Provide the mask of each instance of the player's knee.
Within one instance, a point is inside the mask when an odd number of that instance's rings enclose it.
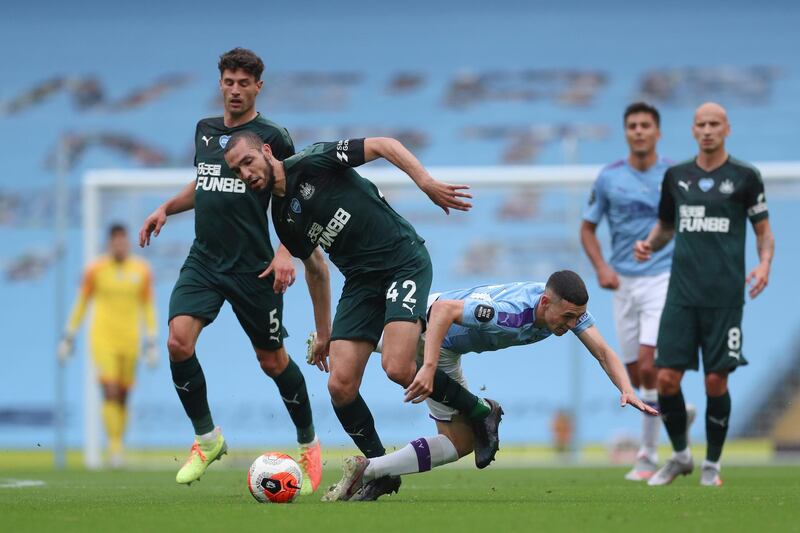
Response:
[[[715,373],[710,373],[705,376],[705,387],[708,395],[714,397],[722,395],[727,391],[727,374],[724,375]]]
[[[384,359],[382,365],[387,377],[394,382],[403,386],[409,386],[413,380],[416,373],[416,365],[400,364],[392,360]]]
[[[257,352],[257,357],[261,368],[264,373],[273,378],[281,374],[285,370],[288,363],[288,356],[282,350],[278,351],[265,352],[261,351]]]
[[[652,361],[644,361],[639,363],[639,380],[642,386],[644,386],[647,388],[652,388],[651,385],[656,383],[657,377],[657,370],[655,366]]]
[[[191,357],[194,353],[195,348],[194,343],[179,335],[170,334],[167,344],[170,360],[174,362],[178,362],[183,361]]]
[[[105,382],[102,384],[103,394],[104,400],[108,401],[117,402],[121,402],[122,394],[122,390],[119,384],[110,382]]]
[[[681,378],[681,374],[670,370],[671,369],[660,369],[657,374],[657,384],[658,392],[663,395],[670,396],[677,394],[680,390]]]
[[[354,401],[358,394],[358,387],[356,381],[346,381],[339,379],[332,374],[328,381],[328,390],[333,404],[339,406],[346,405]]]

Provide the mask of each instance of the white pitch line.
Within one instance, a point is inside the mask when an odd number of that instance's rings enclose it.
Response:
[[[35,487],[44,486],[46,482],[39,480],[13,479],[2,479],[0,482],[0,488],[18,488]]]

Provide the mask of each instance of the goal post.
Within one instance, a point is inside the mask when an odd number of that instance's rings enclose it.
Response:
[[[444,256],[450,263],[449,272],[457,272],[465,280],[481,280],[486,283],[503,280],[525,275],[527,280],[546,271],[550,264],[525,270],[520,263],[534,260],[537,255],[562,254],[559,264],[577,264],[584,261],[577,229],[588,189],[602,168],[598,165],[464,167],[428,167],[431,175],[444,182],[470,185],[475,195],[476,208],[487,198],[492,208],[477,215],[484,220],[488,217],[519,222],[499,231],[514,232],[518,237],[508,242],[523,242],[516,248],[510,243],[506,248],[510,259],[494,265],[491,255],[497,248],[493,231],[495,219],[475,226],[475,233],[482,234],[472,253],[454,250],[455,231],[462,231],[461,223],[448,221],[450,225],[442,230],[440,219],[420,212],[431,207],[419,193],[404,196],[402,192],[416,187],[409,177],[393,167],[370,165],[359,171],[385,192],[393,207],[414,224],[431,224],[430,228],[420,232],[428,241],[435,266]],[[84,175],[82,186],[82,226],[84,263],[88,264],[104,251],[105,228],[110,221],[124,218],[134,240],[141,223],[153,208],[177,192],[196,177],[194,168],[159,169],[91,170]],[[92,359],[86,354],[84,380],[84,462],[89,469],[102,466],[101,400]],[[800,182],[800,162],[768,162],[755,164],[768,184],[768,197],[771,201],[769,183]],[[569,349],[568,379],[573,415],[579,417],[582,398],[581,375],[582,356],[576,340]],[[192,214],[184,219],[182,251],[187,251],[193,237]],[[541,251],[526,241],[525,234],[550,235]],[[580,419],[575,421],[577,443],[582,441],[582,425]],[[505,191],[503,196],[490,196],[489,191]],[[452,257],[459,254],[459,263]],[[469,221],[469,215],[460,220]]]

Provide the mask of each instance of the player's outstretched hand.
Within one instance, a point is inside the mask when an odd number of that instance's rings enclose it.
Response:
[[[139,246],[144,247],[149,245],[151,236],[156,237],[158,236],[162,228],[166,224],[167,218],[166,210],[162,207],[159,207],[146,218],[139,232]]]
[[[404,402],[420,403],[429,397],[433,390],[433,379],[436,369],[435,367],[430,367],[422,366],[418,371],[413,381],[405,391]]]
[[[287,253],[281,253],[279,249],[269,266],[258,276],[261,280],[267,277],[274,272],[275,276],[273,287],[276,294],[284,294],[290,286],[295,282],[296,276],[296,270],[291,256]]]
[[[754,298],[760,294],[766,287],[768,283],[769,273],[770,268],[769,264],[761,263],[746,276],[745,284],[750,287],[749,292],[750,297]]]
[[[472,195],[465,191],[470,186],[461,184],[449,184],[432,179],[423,186],[422,189],[436,205],[440,207],[449,215],[450,209],[454,209],[462,211],[467,211],[473,207],[471,203],[461,200],[461,198],[466,198],[471,199]]]
[[[306,360],[308,364],[317,366],[320,371],[329,372],[328,353],[329,353],[330,339],[323,339],[317,335],[316,330],[310,333],[306,342],[307,348]]]
[[[655,409],[649,406],[640,400],[635,394],[631,393],[622,393],[620,401],[620,406],[623,407],[629,405],[649,415],[658,416],[659,412]]]
[[[642,262],[646,261],[650,259],[652,255],[652,247],[647,241],[639,240],[635,242],[633,250],[634,256],[637,261]]]

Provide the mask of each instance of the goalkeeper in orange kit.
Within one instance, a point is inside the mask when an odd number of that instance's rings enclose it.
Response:
[[[90,300],[94,300],[93,313],[89,333],[91,353],[103,392],[102,415],[108,438],[109,465],[120,468],[123,464],[123,437],[127,416],[126,404],[128,393],[134,383],[135,369],[139,353],[141,322],[145,325],[146,335],[143,349],[148,366],[153,367],[157,364],[157,353],[155,344],[156,326],[151,269],[146,261],[129,253],[130,244],[126,227],[115,223],[109,229],[108,253],[92,262],[85,270],[78,297],[58,348],[59,359],[64,362],[72,355],[75,334],[80,325]]]

